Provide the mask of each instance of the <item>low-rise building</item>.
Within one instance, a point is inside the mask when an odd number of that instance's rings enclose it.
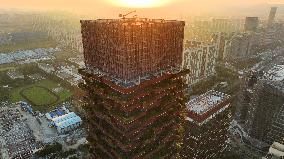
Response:
[[[14,80],[17,79],[23,79],[26,77],[23,75],[24,74],[19,71],[13,69],[13,70],[8,71],[7,74],[10,78]]]
[[[276,142],[275,142],[270,146],[268,154],[264,157],[262,158],[265,159],[280,159],[284,158],[284,145],[280,143]]]
[[[50,74],[51,72],[52,74],[55,70],[55,69],[52,64],[42,63],[38,63],[38,67],[45,72]]]
[[[73,112],[70,112],[70,113],[62,115],[63,116],[59,116],[52,119],[52,123],[56,128],[58,133],[61,134],[68,132],[77,128],[82,124],[82,121],[80,117]]]

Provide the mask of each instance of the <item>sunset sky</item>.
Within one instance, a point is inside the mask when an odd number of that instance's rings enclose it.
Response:
[[[4,8],[6,9],[10,8],[25,9],[48,10],[65,10],[77,13],[84,13],[109,16],[115,15],[119,12],[126,10],[131,10],[125,7],[134,8],[132,7],[149,8],[147,9],[137,9],[144,14],[154,14],[158,16],[166,14],[169,15],[188,14],[203,15],[201,14],[238,15],[247,14],[248,11],[252,14],[261,14],[260,10],[267,8],[272,5],[280,4],[284,5],[284,0],[0,0],[0,8]],[[263,14],[267,13],[266,9]]]

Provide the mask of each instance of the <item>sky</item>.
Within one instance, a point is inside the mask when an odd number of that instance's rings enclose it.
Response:
[[[251,14],[251,16],[257,16],[266,15],[269,10],[269,6],[274,6],[280,4],[282,4],[280,9],[284,8],[284,0],[0,0],[0,8],[8,9],[11,8],[21,9],[46,10],[64,10],[76,13],[83,14],[94,14],[99,16],[110,17],[118,15],[120,13],[124,13],[130,10],[138,10],[139,16],[140,14],[148,16],[150,15],[160,17],[158,16],[185,15],[189,14],[194,15],[227,15],[236,16],[244,14]]]

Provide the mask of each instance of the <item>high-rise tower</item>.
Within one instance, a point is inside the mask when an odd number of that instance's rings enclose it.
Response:
[[[284,74],[283,76],[284,69],[284,65],[277,65],[265,71],[263,76],[258,77],[257,82],[252,90],[252,97],[250,106],[248,110],[248,115],[246,123],[246,126],[251,137],[267,143],[271,144],[275,141],[279,142],[284,138],[284,134],[283,130],[284,126],[284,122],[283,118],[284,108],[283,101],[284,103]]]
[[[271,26],[273,23],[274,22],[277,10],[277,7],[271,7],[271,8],[268,20],[268,26]]]
[[[183,136],[183,131],[182,124],[184,119],[185,105],[186,100],[183,91],[185,87],[183,76],[189,71],[181,70],[184,32],[184,22],[153,19],[129,18],[121,18],[123,19],[87,20],[81,21],[84,52],[86,69],[79,70],[86,82],[80,86],[87,91],[85,111],[88,117],[88,126],[89,136],[88,141],[92,144],[95,158],[152,158],[171,157],[177,155]]]
[[[244,29],[246,30],[244,31],[254,31],[254,33],[257,29],[259,24],[259,18],[257,17],[246,17],[245,25]]]

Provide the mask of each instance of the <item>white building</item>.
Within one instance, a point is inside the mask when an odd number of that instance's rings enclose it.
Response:
[[[56,70],[55,69],[51,64],[43,63],[38,63],[38,67],[44,71],[44,72],[48,73],[52,73]]]
[[[284,145],[280,143],[276,142],[275,142],[270,146],[268,154],[264,157],[262,158],[265,159],[279,159],[284,158]]]
[[[24,73],[21,73],[21,72],[14,69],[9,71],[8,70],[7,74],[10,78],[14,80],[17,79],[23,79],[26,77],[22,74]]]
[[[59,134],[62,134],[68,132],[77,128],[82,124],[82,119],[73,112],[66,114],[52,119],[52,122],[53,124],[56,128]]]
[[[192,41],[188,41],[186,47],[184,51],[184,56],[183,67],[188,69],[190,70],[190,74],[186,76],[187,82],[187,84],[191,85],[196,83],[202,80],[212,76],[216,73],[215,69],[216,61],[218,57],[218,45],[215,43],[210,44],[206,44],[202,42]]]

